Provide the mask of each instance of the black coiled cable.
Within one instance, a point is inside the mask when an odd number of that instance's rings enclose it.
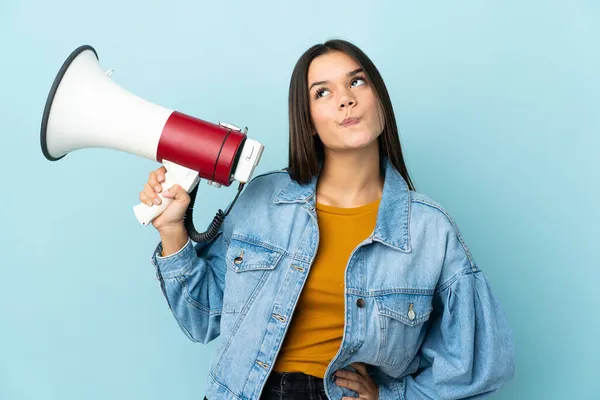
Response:
[[[207,231],[200,233],[196,230],[193,221],[193,209],[199,185],[198,183],[190,193],[190,201],[184,217],[184,225],[188,234],[192,241],[199,243],[211,241],[216,237],[226,217],[237,200],[244,186],[244,183],[239,183],[238,191],[234,199],[225,212],[219,209],[209,226]]]

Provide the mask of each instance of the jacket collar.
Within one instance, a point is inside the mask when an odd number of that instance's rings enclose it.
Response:
[[[385,175],[383,191],[379,207],[375,228],[373,234],[373,240],[377,241],[404,252],[410,252],[409,222],[410,210],[410,197],[409,188],[406,182],[400,174],[386,158],[383,159]],[[302,185],[293,180],[286,184],[273,200],[277,204],[288,203],[303,203],[313,211],[315,206],[315,195],[318,175],[313,177],[310,183]]]

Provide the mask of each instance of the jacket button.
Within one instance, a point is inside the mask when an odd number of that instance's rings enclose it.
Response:
[[[411,321],[415,319],[416,315],[414,311],[414,308],[413,303],[410,303],[409,306],[408,316]]]
[[[240,254],[236,257],[234,259],[234,264],[238,265],[242,263],[243,261],[244,254],[244,250],[241,250]]]
[[[363,298],[359,298],[356,302],[356,304],[359,308],[363,308],[365,304],[365,302]]]

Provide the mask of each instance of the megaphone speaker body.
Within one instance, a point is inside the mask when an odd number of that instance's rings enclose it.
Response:
[[[109,148],[141,156],[164,164],[171,179],[164,184],[165,189],[178,182],[189,192],[202,177],[217,186],[228,186],[235,180],[245,183],[251,176],[262,154],[263,146],[257,141],[250,139],[237,127],[227,124],[214,124],[150,102],[123,89],[112,80],[109,74],[100,68],[96,51],[92,46],[84,45],[72,52],[60,69],[51,88],[44,110],[41,133],[41,145],[43,153],[48,160],[57,161],[73,150],[88,148]],[[147,224],[162,212],[170,202],[163,197],[163,203],[160,207],[141,204],[133,208],[140,223]]]

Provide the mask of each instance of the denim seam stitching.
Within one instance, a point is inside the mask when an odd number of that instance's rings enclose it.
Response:
[[[379,307],[375,301],[375,305],[377,308],[378,313],[377,313],[380,320],[380,324],[381,338],[380,345],[378,351],[378,356],[376,362],[379,363],[383,363],[383,355],[384,351],[383,351],[386,346],[387,342],[386,328],[387,326],[385,319],[385,317],[379,313]]]
[[[390,294],[411,294],[420,295],[431,296],[435,293],[435,289],[428,289],[406,288],[398,288],[379,290],[375,290],[367,291],[356,289],[350,288],[345,291],[349,294],[359,295],[364,296],[374,296]]]
[[[275,269],[280,262],[284,255],[276,253],[275,257],[271,256],[271,258],[265,262],[260,263],[256,262],[251,264],[246,264],[243,268],[236,267],[234,263],[231,262],[229,258],[226,258],[226,264],[233,272],[238,273],[242,273],[248,271],[270,271]]]
[[[481,270],[475,271],[465,268],[455,273],[455,274],[442,284],[440,285],[435,294],[438,294],[444,291],[452,286],[457,280],[466,275],[471,275],[476,276],[474,275],[480,271]]]
[[[231,237],[231,241],[236,240],[240,241],[244,243],[255,245],[273,251],[277,252],[287,257],[287,252],[283,249],[268,243],[252,238],[248,236],[236,233],[232,233]]]
[[[310,261],[310,257],[298,253],[295,253],[287,255],[287,258],[291,260],[298,261],[306,263],[309,263]]]

